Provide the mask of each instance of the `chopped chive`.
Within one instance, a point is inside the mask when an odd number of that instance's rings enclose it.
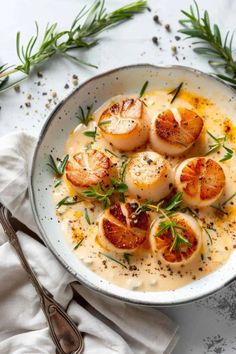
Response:
[[[68,205],[72,205],[76,204],[81,200],[69,200],[70,198],[71,197],[67,196],[65,197],[60,201],[58,202],[56,208],[57,206],[57,209],[61,207],[63,205],[67,206]]]
[[[100,254],[101,254],[107,258],[115,262],[123,267],[127,269],[127,266],[121,262],[114,258],[110,255],[106,253],[100,252]]]
[[[84,239],[81,239],[75,246],[73,249],[74,250],[76,250],[82,243]]]
[[[88,224],[91,225],[91,223],[88,212],[87,208],[85,208],[84,211],[85,218]]]
[[[60,184],[61,186],[62,181],[60,180],[58,181],[54,184],[54,188],[57,188]]]
[[[149,83],[148,79],[143,85],[140,92],[139,97],[140,98],[143,96]]]
[[[103,121],[98,123],[99,128],[100,127],[104,125],[107,125],[111,123],[111,120],[107,120],[105,121],[106,120]]]
[[[93,131],[86,131],[83,133],[85,136],[93,138],[95,141],[96,133],[96,129]]]
[[[169,94],[173,94],[174,95],[171,101],[169,102],[172,104],[179,94],[181,89],[183,85],[183,82],[181,82],[179,86],[173,90],[169,92]]]
[[[109,153],[114,156],[118,158],[121,158],[119,156],[110,150],[106,148],[105,147],[104,151]]]

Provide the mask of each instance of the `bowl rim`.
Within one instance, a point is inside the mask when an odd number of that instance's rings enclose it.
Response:
[[[66,261],[59,255],[51,242],[49,240],[41,222],[37,211],[33,186],[33,182],[35,167],[36,157],[40,148],[43,138],[55,115],[60,108],[80,90],[89,83],[110,74],[117,73],[120,71],[128,69],[142,68],[167,69],[176,69],[194,73],[216,82],[224,87],[224,89],[230,90],[235,97],[236,93],[231,86],[227,84],[217,77],[215,77],[202,71],[191,67],[180,65],[156,65],[148,63],[140,63],[138,64],[131,64],[107,70],[84,81],[63,99],[58,104],[51,112],[44,123],[36,142],[29,166],[29,173],[28,177],[29,189],[29,198],[34,218],[34,219],[47,248],[51,251],[56,258],[66,269],[73,276],[83,285],[88,288],[104,296],[128,303],[139,305],[157,307],[169,307],[187,304],[204,298],[211,295],[229,285],[236,279],[236,275],[232,275],[230,279],[222,285],[217,286],[215,289],[208,291],[201,295],[187,299],[169,302],[164,302],[160,303],[150,302],[124,297],[118,294],[112,294],[108,291],[102,288],[99,288],[95,285],[86,279],[81,279],[74,269],[68,265]]]

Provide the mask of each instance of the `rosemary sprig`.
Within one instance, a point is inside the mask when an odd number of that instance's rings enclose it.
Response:
[[[183,82],[181,82],[178,87],[177,87],[173,90],[168,93],[173,95],[173,97],[170,102],[172,104],[179,94],[181,89],[183,85]]]
[[[77,56],[70,54],[76,49],[83,48],[87,49],[99,43],[95,36],[105,29],[129,19],[133,17],[134,14],[142,12],[146,7],[147,3],[146,0],[139,0],[122,7],[110,13],[105,10],[105,0],[96,0],[90,8],[83,7],[68,30],[64,30],[60,32],[57,29],[57,22],[51,25],[47,25],[41,40],[39,38],[39,29],[36,22],[36,33],[29,40],[25,47],[21,43],[20,32],[17,33],[16,40],[17,55],[20,61],[19,65],[15,66],[10,70],[6,70],[6,65],[0,66],[0,91],[5,90],[28,77],[33,67],[46,61],[56,55],[63,56],[74,61],[78,64],[85,64],[96,68],[96,66],[85,62]],[[12,83],[8,84],[8,77],[17,72],[21,72],[25,75],[23,78]]]
[[[60,179],[59,181],[56,181],[55,185],[54,183],[54,188],[57,188],[62,182]]]
[[[199,40],[193,43],[194,44],[201,45],[193,49],[197,53],[209,57],[209,64],[215,69],[223,69],[226,74],[217,73],[216,76],[235,87],[236,87],[236,62],[233,56],[233,50],[232,46],[234,34],[228,31],[224,39],[217,24],[212,25],[210,22],[209,13],[205,10],[203,16],[200,16],[199,8],[195,0],[194,1],[194,7],[190,6],[189,12],[185,11],[181,11],[185,17],[184,19],[179,21],[184,28],[178,31],[188,36],[187,38],[195,38]]]
[[[67,154],[59,164],[56,164],[56,163],[52,155],[49,155],[49,161],[46,165],[50,167],[56,176],[62,176],[64,173],[65,168],[68,160],[69,159],[69,155]]]
[[[140,91],[139,98],[141,98],[144,94],[146,90],[149,83],[148,79],[143,85]]]
[[[86,208],[84,208],[84,215],[86,220],[89,226],[90,224],[91,226],[91,221],[88,213],[88,209]]]
[[[62,206],[64,205],[65,206],[77,204],[80,200],[78,199],[74,200],[76,199],[72,199],[68,196],[65,197],[60,201],[57,203],[56,208],[58,209]]]
[[[82,243],[84,239],[82,239],[74,246],[73,250],[76,250]]]
[[[174,221],[168,218],[169,219],[160,222],[159,226],[159,230],[155,237],[159,237],[161,235],[166,231],[168,231],[170,232],[173,239],[172,245],[171,246],[170,251],[175,250],[180,250],[181,243],[190,247],[191,245],[191,243],[177,230],[185,230],[185,228],[181,226],[180,226]]]
[[[87,107],[87,112],[86,114],[81,106],[79,107],[80,111],[81,112],[76,114],[76,118],[78,118],[80,123],[86,126],[87,126],[90,121],[91,121],[92,117],[92,113],[93,105],[91,105]]]
[[[104,190],[101,184],[102,183],[98,183],[96,187],[91,186],[90,185],[89,190],[83,192],[83,193],[86,197],[93,198],[102,203],[103,208],[105,209],[111,205],[111,201],[110,198],[114,192],[114,188],[111,188],[107,190]]]
[[[115,262],[123,267],[127,269],[127,266],[123,263],[116,259],[110,255],[106,253],[100,252],[100,254],[101,254],[110,260],[113,260],[111,261]]]
[[[220,161],[221,162],[231,159],[233,156],[233,150],[226,146],[225,145],[226,139],[227,141],[227,136],[225,135],[222,137],[216,138],[213,134],[208,131],[207,130],[207,134],[213,139],[214,143],[214,144],[209,145],[209,149],[206,155],[210,155],[209,154],[222,148],[226,151],[226,153]]]
[[[153,210],[154,211],[159,212],[160,210],[164,211],[168,213],[176,211],[182,202],[183,194],[182,192],[177,192],[166,205],[163,205],[164,201],[159,202],[157,205],[154,204],[149,200],[144,201],[140,206],[136,209],[135,214],[140,214],[141,212],[145,212]]]
[[[120,176],[121,181],[124,181],[125,174],[128,164],[128,158],[124,155],[122,155],[121,160],[121,165],[119,173],[119,178]]]
[[[211,205],[211,207],[215,209],[225,215],[229,215],[228,214],[224,209],[224,208],[228,202],[232,200],[236,195],[236,192],[233,193],[233,194],[222,203],[217,205]]]
[[[211,246],[213,243],[212,238],[209,231],[207,230],[212,230],[207,227],[203,227],[203,228],[207,235],[210,241]]]
[[[105,147],[104,151],[109,153],[115,157],[118,158],[120,158],[120,156],[119,156],[112,151],[106,148]]]
[[[126,259],[126,261],[130,266],[130,257],[133,255],[129,253],[124,253],[124,256],[123,254],[125,261]]]

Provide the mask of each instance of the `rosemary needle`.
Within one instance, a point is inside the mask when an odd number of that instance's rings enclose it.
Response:
[[[56,55],[62,56],[75,62],[80,65],[82,64],[97,68],[95,65],[85,62],[77,55],[72,54],[73,51],[80,48],[88,49],[99,43],[96,36],[105,29],[132,18],[134,14],[142,12],[146,8],[147,0],[139,0],[126,5],[112,12],[108,13],[105,7],[105,0],[96,0],[88,9],[85,5],[74,20],[69,28],[60,32],[57,29],[57,23],[47,25],[42,36],[42,40],[40,40],[38,23],[36,21],[36,27],[35,34],[31,37],[26,45],[22,45],[20,31],[16,36],[16,44],[17,54],[20,61],[19,65],[10,67],[6,64],[0,66],[0,92],[5,90],[15,85],[19,82],[27,78],[34,66],[46,61]],[[8,77],[18,72],[22,72],[24,76],[22,79],[9,83]]]

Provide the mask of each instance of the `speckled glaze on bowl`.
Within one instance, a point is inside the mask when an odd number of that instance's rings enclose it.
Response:
[[[183,80],[186,89],[217,102],[219,108],[229,116],[236,124],[236,93],[232,89],[213,77],[193,69],[181,66],[162,67],[144,64],[119,68],[94,77],[80,85],[68,98],[61,102],[47,120],[42,130],[33,156],[30,180],[30,197],[35,219],[46,244],[62,264],[84,285],[102,294],[128,302],[152,306],[163,306],[180,304],[195,300],[210,294],[234,280],[236,273],[236,249],[225,264],[216,271],[188,285],[174,291],[150,292],[133,291],[121,288],[101,278],[94,273],[79,260],[71,250],[65,239],[55,213],[55,209],[50,191],[52,183],[52,176],[46,164],[49,154],[56,156],[63,156],[64,145],[68,136],[78,123],[75,116],[79,106],[85,107],[93,103],[95,109],[112,96],[120,94],[138,93],[146,80],[150,81],[148,89],[159,89],[178,86]]]

